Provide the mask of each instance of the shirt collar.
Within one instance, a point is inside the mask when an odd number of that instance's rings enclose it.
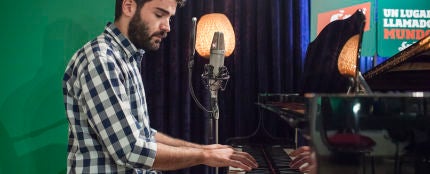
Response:
[[[146,52],[142,49],[138,49],[133,45],[129,39],[125,37],[117,27],[113,23],[109,22],[108,22],[105,28],[105,30],[104,32],[112,36],[113,38],[123,49],[128,58],[137,57],[139,61],[140,59],[141,61],[143,54]]]

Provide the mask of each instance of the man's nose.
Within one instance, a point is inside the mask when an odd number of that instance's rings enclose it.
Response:
[[[167,32],[170,32],[170,20],[168,19],[164,21],[163,21],[160,26],[160,30]]]

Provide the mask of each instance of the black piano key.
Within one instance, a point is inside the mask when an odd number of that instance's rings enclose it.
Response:
[[[246,174],[272,174],[272,172],[267,170],[252,170],[254,171],[246,172]]]

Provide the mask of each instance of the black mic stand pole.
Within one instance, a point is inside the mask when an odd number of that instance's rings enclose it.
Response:
[[[209,143],[219,144],[219,118],[218,95],[218,91],[219,89],[224,90],[230,77],[227,69],[225,66],[219,67],[219,74],[216,76],[214,76],[213,71],[213,66],[209,64],[206,64],[204,69],[205,69],[204,73],[202,75],[202,80],[208,90],[209,88],[210,96],[210,104],[211,110],[209,118],[208,127],[209,131],[208,132],[208,139]],[[215,168],[215,174],[219,174],[219,168]]]
[[[209,137],[209,142],[213,144],[219,144],[219,116],[218,97],[218,90],[210,90],[210,106],[213,112],[210,113],[209,122],[209,134],[208,139]],[[215,169],[215,174],[221,174],[219,173],[219,169],[217,166]]]
[[[208,90],[209,88],[210,96],[210,105],[212,112],[210,112],[209,125],[209,136],[208,136],[210,143],[220,144],[219,143],[219,125],[219,117],[218,96],[218,89],[225,90],[226,85],[230,77],[227,69],[225,66],[219,67],[219,74],[216,76],[214,76],[213,71],[213,66],[209,64],[206,64],[204,73],[202,75],[202,80]]]
[[[213,112],[210,113],[210,124],[211,136],[209,136],[210,140],[210,142],[215,144],[219,144],[219,116],[218,97],[218,92],[216,89],[215,91],[211,90],[210,93],[210,106]]]
[[[218,122],[219,118],[218,97],[218,91],[220,88],[225,91],[225,87],[228,81],[229,77],[227,69],[223,66],[219,68],[219,74],[215,78],[213,71],[214,67],[208,64],[205,66],[205,70],[202,75],[202,80],[206,87],[209,89],[211,97],[210,98],[210,104],[211,110],[207,110],[199,101],[195,95],[194,90],[192,84],[192,71],[194,63],[195,48],[196,36],[196,24],[197,18],[193,16],[192,20],[191,37],[190,47],[191,49],[190,54],[188,61],[188,86],[192,97],[196,103],[199,108],[210,114],[209,117],[209,122],[207,134],[208,134],[208,143],[214,143],[219,144],[218,135]],[[215,168],[215,174],[219,174],[218,168]],[[213,170],[209,169],[209,173],[213,174]],[[215,128],[213,127],[215,123]],[[221,53],[224,54],[224,52]]]

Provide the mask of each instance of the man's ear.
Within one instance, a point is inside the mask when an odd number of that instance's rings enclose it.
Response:
[[[134,0],[123,0],[122,5],[122,12],[125,17],[131,17],[129,18],[133,17],[136,11],[137,5]]]

